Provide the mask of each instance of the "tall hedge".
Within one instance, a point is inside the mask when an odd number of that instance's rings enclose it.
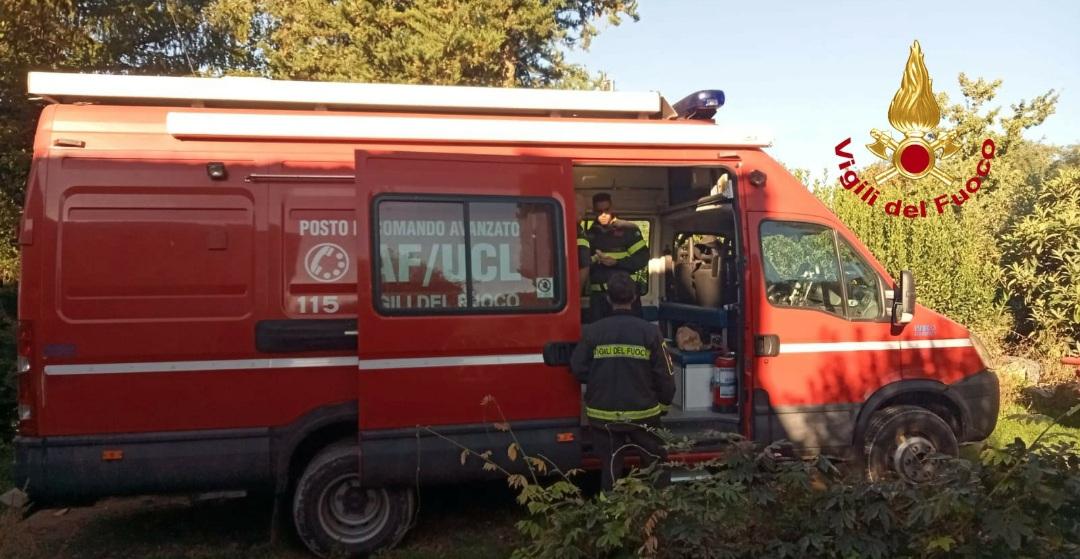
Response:
[[[1053,113],[1058,97],[1051,91],[1028,102],[1013,104],[1009,113],[1002,116],[1000,108],[987,106],[994,98],[1001,81],[971,80],[961,73],[959,81],[963,102],[951,105],[946,95],[938,95],[939,104],[944,108],[940,132],[954,131],[961,151],[938,163],[960,181],[949,185],[930,177],[915,181],[897,178],[880,186],[881,194],[873,208],[832,179],[820,181],[814,192],[850,227],[893,275],[906,268],[915,273],[918,301],[998,340],[1004,340],[1014,328],[1015,320],[1004,303],[1009,300],[1002,271],[1002,237],[1011,226],[1030,212],[1038,185],[1043,181],[1054,160],[1056,149],[1023,139],[1022,132],[1040,124]],[[994,143],[989,176],[982,181],[978,191],[959,206],[951,205],[941,214],[935,212],[934,197],[956,194],[977,171],[986,138]],[[910,218],[885,215],[885,203],[898,200],[913,204],[926,201],[927,217]],[[869,179],[886,168],[883,162],[855,161],[861,177]]]
[[[1039,186],[1032,211],[1017,221],[1002,238],[1004,267],[1003,272],[1009,304],[1018,318],[1017,329],[1021,334],[1034,338],[1040,345],[1080,353],[1080,166],[1063,167],[1049,180]]]

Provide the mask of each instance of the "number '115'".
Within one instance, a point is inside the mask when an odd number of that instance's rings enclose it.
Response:
[[[304,314],[314,314],[325,313],[330,314],[338,312],[340,305],[338,296],[301,296],[298,298],[299,306],[299,313]]]

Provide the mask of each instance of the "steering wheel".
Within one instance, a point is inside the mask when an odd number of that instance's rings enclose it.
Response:
[[[774,304],[784,304],[786,300],[790,297],[790,290],[787,290],[788,282],[769,282],[766,292],[766,296],[769,301]]]
[[[848,280],[847,289],[847,293],[848,297],[846,302],[849,310],[855,316],[862,317],[875,301],[875,290],[861,277],[854,277]]]
[[[803,306],[813,287],[815,281],[819,281],[822,276],[820,265],[803,262],[799,267],[797,273],[797,279],[793,283],[792,290],[788,298],[791,305],[796,306]]]

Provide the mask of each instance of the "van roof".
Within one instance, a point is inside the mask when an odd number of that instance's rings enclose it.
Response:
[[[106,101],[111,104],[249,107],[272,107],[362,110],[383,110],[474,114],[656,119],[674,116],[669,104],[656,92],[628,92],[481,87],[300,81],[273,80],[259,77],[170,77],[40,72],[29,72],[28,77],[28,93],[59,103]]]
[[[700,146],[719,147],[770,147],[770,133],[745,127],[719,126],[708,120],[675,119],[675,111],[658,93],[552,90],[418,85],[302,82],[240,77],[213,78],[140,76],[31,72],[28,76],[28,92],[54,103],[154,107],[165,108],[164,132],[181,140],[247,139],[252,140],[455,142],[480,143],[611,145],[654,147]],[[291,109],[285,112],[259,109]]]

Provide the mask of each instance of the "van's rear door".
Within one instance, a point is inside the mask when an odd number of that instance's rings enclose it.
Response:
[[[434,435],[434,431],[478,452],[489,450],[502,461],[508,461],[508,422],[526,454],[547,456],[561,466],[577,464],[580,386],[564,368],[546,367],[541,354],[546,342],[579,338],[580,329],[576,269],[570,262],[575,255],[572,167],[566,159],[401,152],[356,152],[357,219],[361,229],[356,255],[358,295],[358,397],[363,473],[367,480],[383,483],[415,479],[419,457],[421,478],[441,481],[480,476],[480,462],[460,463],[461,449]]]

